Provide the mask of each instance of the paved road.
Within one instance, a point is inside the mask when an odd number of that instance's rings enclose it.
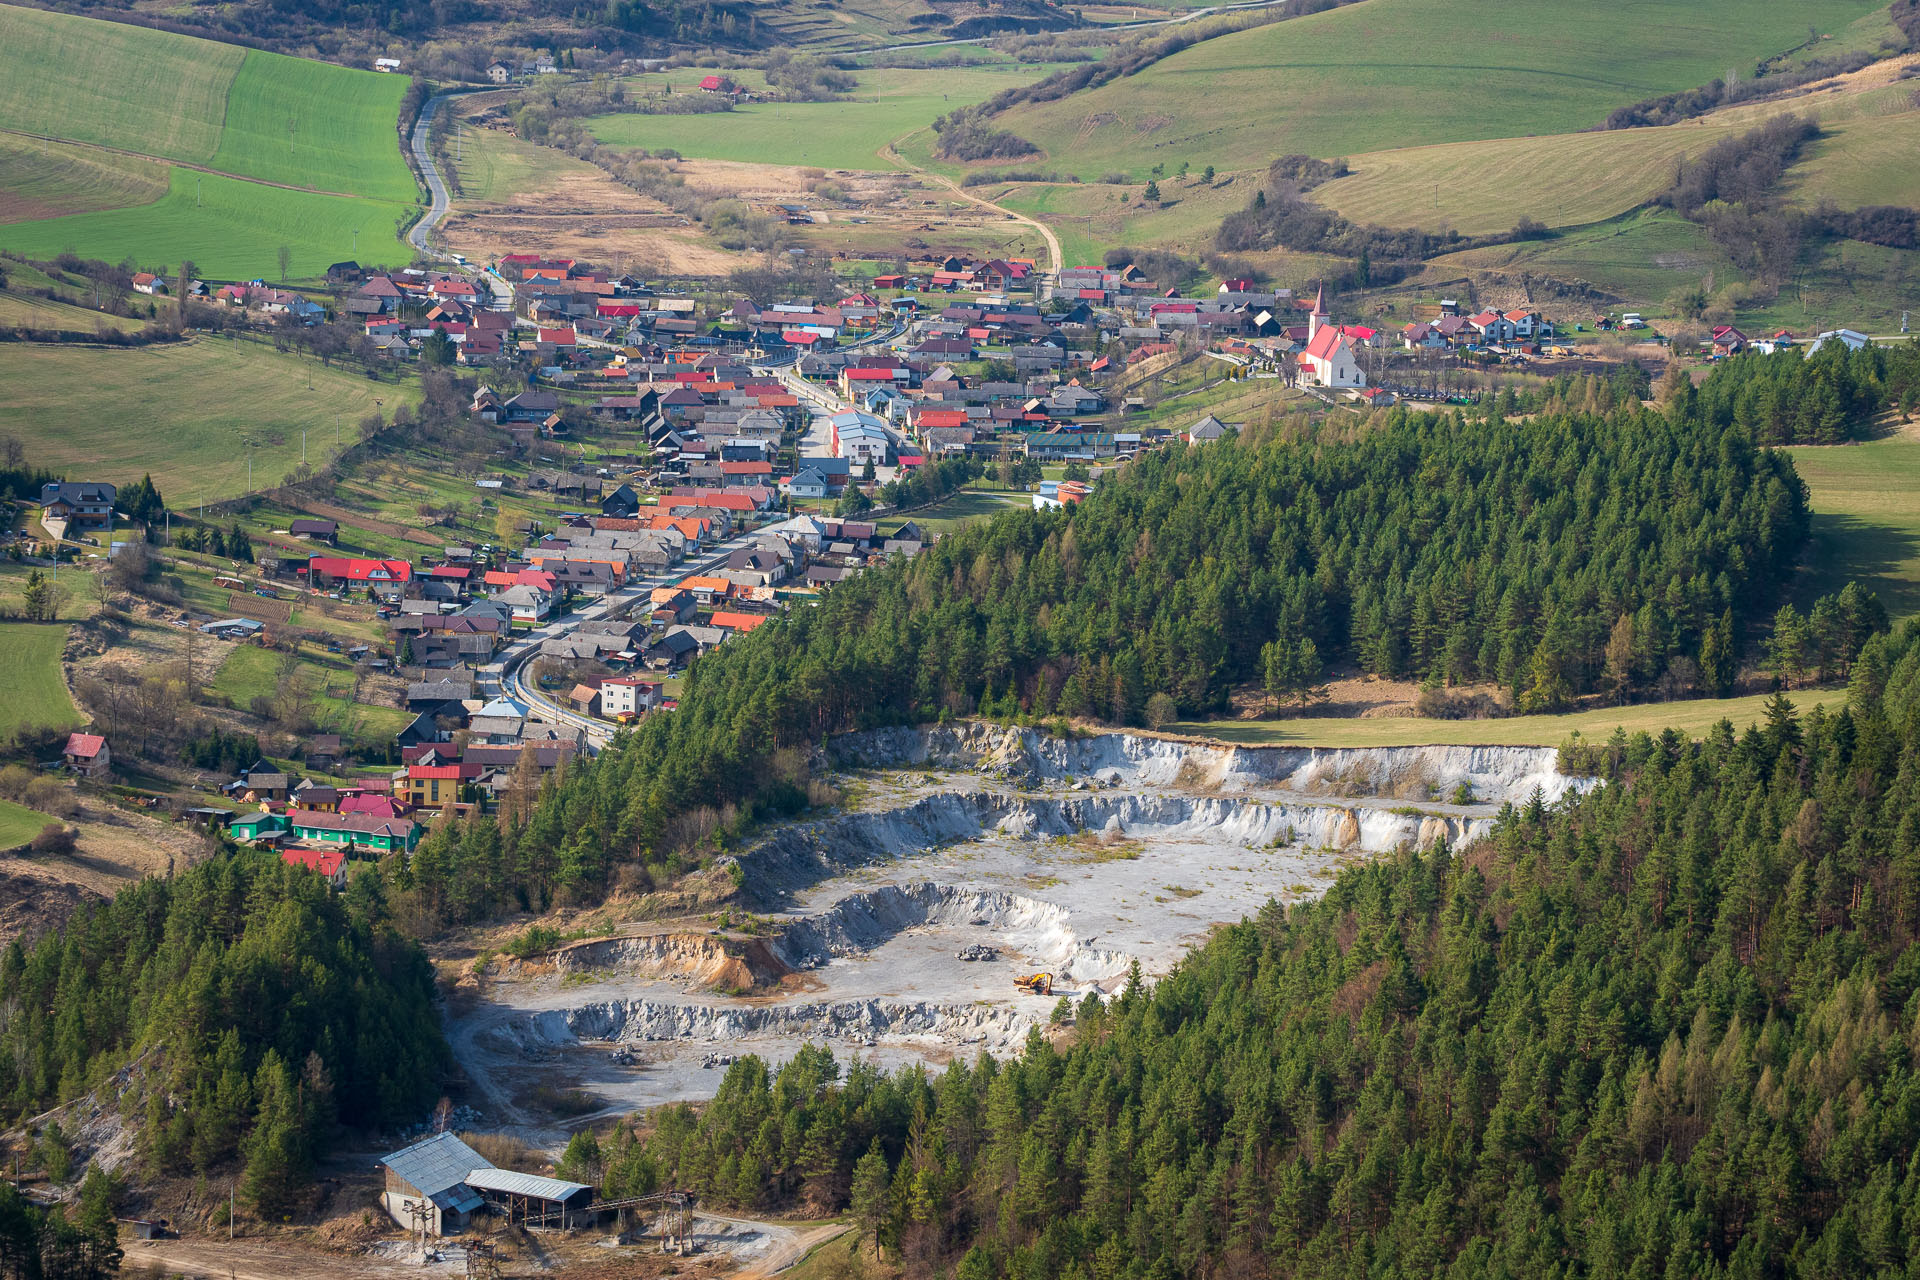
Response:
[[[450,195],[431,152],[430,137],[432,122],[444,105],[451,99],[471,90],[441,92],[427,101],[418,116],[410,136],[410,149],[419,170],[427,181],[430,197],[429,209],[407,233],[407,241],[423,255],[444,261],[465,263],[451,254],[432,248],[429,242],[433,232],[450,213]],[[489,269],[476,273],[492,293],[494,310],[512,311],[513,293],[509,285]]]
[[[610,742],[618,727],[574,711],[541,694],[526,677],[524,668],[538,655],[542,641],[566,637],[584,623],[614,617],[628,607],[646,601],[653,589],[722,567],[733,551],[751,546],[757,532],[743,532],[713,546],[706,555],[670,569],[633,579],[625,586],[563,618],[535,629],[506,648],[495,662],[478,670],[478,689],[488,697],[505,696],[538,713],[541,718],[584,729],[590,747],[596,751]]]

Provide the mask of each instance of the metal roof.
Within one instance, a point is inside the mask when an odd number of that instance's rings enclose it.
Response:
[[[590,1188],[583,1185],[558,1179],[490,1167],[471,1169],[464,1181],[476,1188],[554,1201],[565,1201]]]
[[[490,1167],[488,1162],[452,1133],[440,1133],[389,1155],[379,1162],[422,1194],[439,1202],[440,1195],[470,1181],[470,1173]]]

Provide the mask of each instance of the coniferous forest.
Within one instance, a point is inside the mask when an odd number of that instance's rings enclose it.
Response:
[[[421,950],[388,923],[377,877],[360,877],[348,893],[336,896],[322,878],[262,853],[245,852],[215,859],[168,879],[149,879],[124,889],[108,903],[80,910],[64,928],[25,950],[16,940],[1,953],[0,1096],[9,1117],[26,1117],[101,1085],[139,1120],[140,1155],[149,1174],[204,1172],[237,1157],[246,1162],[241,1194],[262,1214],[278,1216],[339,1127],[372,1128],[416,1120],[437,1094],[449,1060],[435,1011],[432,972]]]
[[[838,584],[818,608],[795,610],[702,658],[691,670],[678,711],[650,718],[499,829],[482,823],[431,838],[412,864],[392,863],[394,895],[431,923],[599,898],[623,864],[642,863],[663,880],[686,867],[680,855],[711,832],[757,813],[795,812],[806,802],[804,748],[830,732],[971,713],[1087,716],[1118,725],[1139,725],[1156,694],[1187,715],[1225,709],[1231,689],[1264,678],[1271,644],[1311,640],[1317,654],[1395,677],[1500,681],[1522,710],[1555,710],[1608,683],[1606,645],[1624,617],[1632,630],[1632,665],[1650,688],[1674,671],[1710,692],[1729,679],[1745,628],[1773,616],[1779,589],[1808,538],[1806,493],[1786,456],[1757,449],[1743,428],[1633,408],[1600,415],[1565,410],[1521,421],[1398,413],[1346,435],[1253,438],[1148,455],[1074,510],[1010,515],[953,532],[910,560]]]
[[[1569,762],[1600,770],[1611,784],[1561,805],[1508,808],[1492,837],[1464,853],[1413,851],[1345,873],[1325,897],[1228,928],[1153,988],[1081,1005],[1065,1048],[1034,1035],[1021,1059],[882,1074],[810,1051],[772,1075],[755,1058],[736,1063],[711,1107],[670,1109],[643,1140],[626,1131],[575,1141],[568,1162],[628,1186],[686,1185],[719,1202],[766,1209],[803,1202],[849,1209],[865,1232],[913,1265],[975,1278],[1007,1276],[1092,1280],[1203,1275],[1306,1277],[1912,1277],[1920,1222],[1920,950],[1920,626],[1867,642],[1844,710],[1802,717],[1780,696],[1758,728],[1613,740]]]

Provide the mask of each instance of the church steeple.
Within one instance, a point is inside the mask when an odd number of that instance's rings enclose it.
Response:
[[[1321,325],[1329,320],[1324,301],[1324,284],[1322,283],[1317,290],[1312,311],[1309,318],[1309,329],[1308,336],[1310,340],[1316,335]]]

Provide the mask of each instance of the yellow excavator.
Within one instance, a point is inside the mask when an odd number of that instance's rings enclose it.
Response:
[[[1025,993],[1043,996],[1050,995],[1051,989],[1052,975],[1046,971],[1027,975],[1015,975],[1013,979],[1016,988]]]

